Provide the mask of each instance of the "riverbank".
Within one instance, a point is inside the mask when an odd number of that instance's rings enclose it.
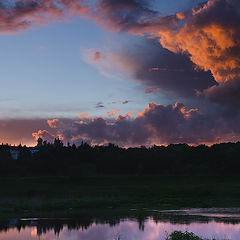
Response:
[[[71,214],[90,209],[156,209],[161,210],[170,209],[193,208],[220,207],[240,207],[240,177],[186,176],[182,177],[164,176],[159,177],[153,176],[141,176],[136,177],[124,176],[112,176],[110,177],[90,177],[72,179],[63,177],[28,177],[1,178],[0,185],[1,190],[0,195],[0,216],[12,215],[31,216],[38,214],[45,215],[43,214],[53,215],[58,213]]]

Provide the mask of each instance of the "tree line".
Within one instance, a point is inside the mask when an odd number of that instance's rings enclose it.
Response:
[[[14,175],[29,176],[33,175],[46,176],[62,176],[79,177],[95,175],[198,175],[210,175],[214,174],[219,175],[238,175],[240,167],[240,142],[234,143],[223,143],[210,146],[203,145],[195,146],[190,146],[186,144],[171,144],[167,146],[153,146],[148,148],[143,146],[138,148],[122,148],[111,143],[106,146],[92,146],[84,142],[79,146],[69,144],[65,147],[60,140],[57,138],[53,144],[48,143],[44,143],[37,153],[32,154],[28,147],[19,145],[17,148],[19,152],[18,160],[13,160],[10,153],[10,146],[1,144],[0,149],[0,174],[8,176]]]

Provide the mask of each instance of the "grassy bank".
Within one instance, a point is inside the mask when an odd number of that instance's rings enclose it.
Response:
[[[36,212],[46,213],[55,212],[75,212],[90,209],[102,209],[117,208],[128,209],[132,208],[139,209],[145,208],[154,209],[175,209],[191,207],[240,207],[240,177],[186,177],[179,177],[167,176],[155,177],[147,176],[143,177],[115,176],[110,177],[97,177],[74,179],[57,177],[51,178],[52,177],[5,178],[1,178],[0,185],[1,190],[0,195],[0,215],[11,214],[30,214]]]

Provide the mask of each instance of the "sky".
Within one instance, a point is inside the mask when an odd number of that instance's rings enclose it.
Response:
[[[240,42],[239,37],[240,3],[236,0],[149,0],[8,0],[0,2],[0,84],[0,142],[12,144],[34,145],[38,137],[51,142],[57,136],[64,142],[79,144],[83,141],[93,144],[106,144],[111,142],[124,147],[146,145],[146,146],[175,143],[202,144],[212,144],[221,142],[238,141],[240,136],[240,113],[238,105],[240,94]]]

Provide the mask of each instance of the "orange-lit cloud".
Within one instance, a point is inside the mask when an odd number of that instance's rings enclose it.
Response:
[[[119,111],[120,110],[111,110],[113,111],[108,112],[110,111],[105,111],[105,113],[111,117],[115,116]]]
[[[82,120],[87,119],[88,120],[92,120],[96,118],[92,117],[85,113],[81,113],[83,114],[79,114],[79,118]]]
[[[49,142],[53,142],[53,141],[55,137],[55,136],[50,133],[49,131],[45,130],[40,130],[36,132],[31,133],[33,134],[32,135],[35,139],[36,140],[39,138],[41,138],[48,141]]]
[[[239,1],[215,0],[210,0],[202,7],[196,10],[194,10],[187,16],[183,25],[173,29],[161,29],[155,34],[158,34],[161,45],[173,52],[178,53],[185,53],[189,54],[191,60],[200,68],[211,71],[216,81],[222,83],[240,76],[240,64],[238,55],[236,55],[237,51],[240,47],[239,36],[239,27],[235,24],[240,18],[238,11],[239,7]]]
[[[47,120],[48,125],[52,128],[57,128],[57,125],[59,121],[59,119],[53,119],[51,120]]]
[[[119,121],[130,120],[132,116],[132,112],[133,113],[136,111],[131,111],[123,115],[118,115],[116,119],[114,120]]]

